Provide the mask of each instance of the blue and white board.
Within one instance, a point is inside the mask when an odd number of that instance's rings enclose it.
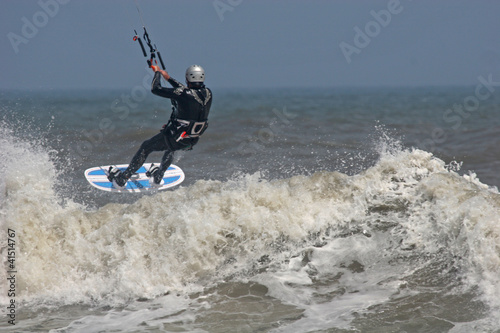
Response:
[[[128,181],[124,188],[120,189],[114,187],[112,183],[107,178],[107,173],[110,166],[102,166],[90,168],[85,171],[85,176],[91,185],[101,190],[112,192],[144,192],[154,190],[163,190],[177,185],[183,182],[185,176],[183,171],[177,165],[171,165],[165,173],[163,178],[164,184],[160,186],[151,187],[149,179],[146,175],[147,170],[149,170],[151,163],[145,163]],[[126,164],[122,164],[120,165],[113,165],[123,171],[129,166]],[[159,165],[159,162],[154,164]]]

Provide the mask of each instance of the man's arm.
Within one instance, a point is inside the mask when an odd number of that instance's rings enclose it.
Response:
[[[177,98],[180,94],[175,93],[176,89],[183,86],[181,83],[171,77],[166,71],[162,70],[157,66],[152,66],[152,68],[155,73],[152,84],[152,90],[151,90],[153,94],[168,98]],[[161,78],[162,76],[171,84],[173,88],[165,88],[161,86]]]
[[[175,93],[176,88],[165,88],[161,86],[161,80],[162,74],[158,71],[156,71],[152,82],[152,86],[151,90],[153,94],[163,97],[168,98],[172,98],[174,99],[178,97],[178,94]]]

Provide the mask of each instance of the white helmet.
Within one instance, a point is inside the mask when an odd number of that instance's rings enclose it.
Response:
[[[185,76],[186,76],[186,81],[192,83],[203,83],[205,78],[205,74],[204,70],[201,66],[197,65],[193,65],[187,68]]]

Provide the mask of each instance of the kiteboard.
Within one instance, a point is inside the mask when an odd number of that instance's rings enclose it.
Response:
[[[111,192],[136,192],[134,193],[142,192],[162,190],[178,185],[184,181],[185,176],[183,171],[177,165],[170,165],[163,178],[163,184],[159,185],[151,185],[149,177],[145,175],[152,163],[145,163],[127,182],[123,188],[117,188],[107,179],[108,171],[110,166],[101,166],[89,168],[85,172],[85,177],[91,185],[101,190]],[[129,166],[126,164],[122,164],[120,165],[112,165],[123,171]],[[159,162],[154,164],[159,165]]]

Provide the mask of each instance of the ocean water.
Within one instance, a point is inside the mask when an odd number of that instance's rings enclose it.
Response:
[[[377,88],[241,90],[214,90],[214,102],[207,131],[193,150],[176,154],[175,163],[185,170],[186,181],[174,189],[150,194],[110,194],[91,187],[84,178],[84,169],[97,165],[128,163],[142,141],[157,133],[170,115],[170,102],[150,94],[142,85],[127,91],[90,91],[0,92],[0,240],[1,254],[0,332],[487,332],[500,332],[500,176],[500,93],[496,91],[477,99],[475,87]],[[153,153],[147,161],[159,161],[162,153]]]

